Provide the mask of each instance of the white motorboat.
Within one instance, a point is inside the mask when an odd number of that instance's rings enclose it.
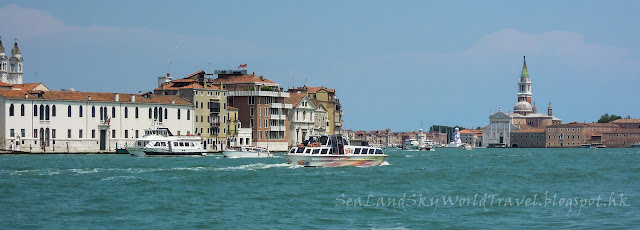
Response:
[[[388,155],[384,154],[383,150],[380,148],[365,146],[351,146],[348,140],[341,135],[323,135],[321,136],[311,136],[306,145],[301,145],[292,148],[288,153],[284,155],[286,163],[308,167],[329,167],[352,166],[376,166],[382,164]]]
[[[404,142],[403,146],[403,150],[418,150],[420,145],[417,139],[408,139]]]
[[[155,129],[151,129],[145,130],[145,134],[141,138],[136,141],[132,147],[126,147],[126,150],[133,156],[201,156],[206,155],[206,150],[203,149],[201,144],[202,140],[200,136],[173,136],[167,128],[157,128]]]
[[[267,158],[274,157],[274,155],[267,150],[268,149],[258,147],[250,146],[236,146],[227,149],[222,152],[223,156],[229,158]]]

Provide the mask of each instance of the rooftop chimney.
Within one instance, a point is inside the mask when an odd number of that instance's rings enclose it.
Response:
[[[131,95],[131,102],[135,102],[135,95]]]
[[[115,96],[114,101],[117,101],[115,102],[119,101],[119,93],[116,93]]]

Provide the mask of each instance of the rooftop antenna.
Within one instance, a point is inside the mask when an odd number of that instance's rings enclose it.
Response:
[[[170,73],[171,71],[171,64],[173,63],[171,59],[172,58],[169,58],[168,63],[168,69],[167,73]]]

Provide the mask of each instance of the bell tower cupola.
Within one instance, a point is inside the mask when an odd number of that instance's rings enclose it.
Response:
[[[8,73],[7,82],[5,83],[12,84],[22,84],[23,72],[23,59],[21,56],[21,52],[16,40],[13,47],[11,51],[11,57],[9,60],[9,69]]]

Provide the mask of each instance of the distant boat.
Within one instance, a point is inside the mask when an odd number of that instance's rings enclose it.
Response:
[[[136,141],[132,147],[126,147],[126,151],[130,153],[133,156],[191,156],[195,155],[199,156],[206,155],[206,150],[203,149],[201,144],[202,140],[199,136],[173,136],[167,128],[154,128],[146,130],[144,135]]]
[[[636,143],[631,145],[631,148],[640,148],[640,142],[638,142]]]

